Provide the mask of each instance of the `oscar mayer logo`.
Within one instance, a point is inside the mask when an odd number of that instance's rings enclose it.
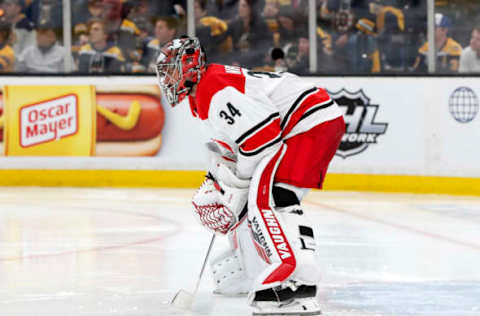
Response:
[[[34,104],[23,106],[20,110],[20,145],[23,147],[29,147],[48,142],[57,140],[78,133],[78,97],[74,94],[70,94],[53,99],[44,101]]]

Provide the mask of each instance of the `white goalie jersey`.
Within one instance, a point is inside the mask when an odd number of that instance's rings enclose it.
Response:
[[[246,179],[251,178],[259,162],[270,153],[278,151],[282,144],[282,140],[306,131],[319,124],[336,118],[342,115],[341,110],[326,92],[290,73],[281,73],[257,72],[238,67],[210,64],[207,70],[198,86],[195,98],[190,97],[190,105],[193,115],[201,119],[212,133],[212,138],[223,141],[228,144],[236,155],[238,160],[236,174],[239,178]]]
[[[201,223],[212,231],[220,233],[233,232],[249,239],[242,247],[257,254],[250,270],[260,269],[255,274],[252,293],[281,285],[289,280],[313,286],[317,280],[312,271],[316,271],[313,252],[306,249],[298,227],[307,225],[301,222],[301,213],[278,210],[273,199],[273,186],[276,180],[283,183],[280,177],[283,166],[288,166],[287,173],[295,171],[294,157],[300,148],[293,147],[294,136],[312,130],[321,124],[342,117],[342,111],[324,89],[318,88],[293,74],[281,73],[256,72],[237,67],[210,64],[198,84],[195,96],[189,97],[192,114],[204,122],[215,143],[214,149],[216,160],[209,170],[214,176],[208,177],[192,200]],[[292,150],[286,155],[290,145]],[[342,134],[340,128],[337,136]]]

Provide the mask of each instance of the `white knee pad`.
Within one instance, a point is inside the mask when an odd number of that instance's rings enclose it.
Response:
[[[255,276],[250,267],[255,264],[251,254],[252,250],[247,246],[252,241],[248,229],[248,225],[245,220],[235,231],[228,235],[230,243],[229,248],[213,259],[210,265],[215,287],[214,293],[233,296],[247,294],[251,288]]]
[[[315,253],[316,251],[316,245],[313,226],[304,213],[298,204],[277,210],[278,215],[282,218],[286,226],[286,233],[289,240],[294,251],[297,263],[296,268],[289,279],[308,285],[316,285],[320,280],[320,273]]]

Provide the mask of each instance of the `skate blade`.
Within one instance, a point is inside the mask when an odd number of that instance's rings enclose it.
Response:
[[[311,316],[322,315],[322,312],[320,311],[314,311],[310,312],[304,312],[306,313],[300,312],[284,312],[264,313],[260,313],[254,312],[253,311],[252,316]]]
[[[240,297],[244,297],[248,295],[248,292],[237,293],[233,294],[226,294],[215,290],[214,289],[213,294],[225,297],[230,297],[235,298]]]
[[[188,310],[192,308],[193,304],[193,295],[183,290],[179,290],[173,298],[171,302],[170,301],[170,305],[177,307],[181,309]]]
[[[264,311],[254,311],[252,312],[252,316],[315,316],[322,315],[322,313],[320,309],[314,308],[312,308],[311,307],[309,311],[305,305],[301,305],[304,310],[298,309],[294,310],[290,309],[291,310],[277,311],[268,311],[268,309]]]

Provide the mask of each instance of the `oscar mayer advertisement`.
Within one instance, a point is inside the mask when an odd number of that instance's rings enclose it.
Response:
[[[164,111],[161,104],[159,88],[153,85],[113,86],[72,85],[68,86],[51,86],[8,85],[3,87],[0,103],[0,155],[13,156],[107,156],[128,157],[157,155],[161,146],[161,134],[164,123]]]

